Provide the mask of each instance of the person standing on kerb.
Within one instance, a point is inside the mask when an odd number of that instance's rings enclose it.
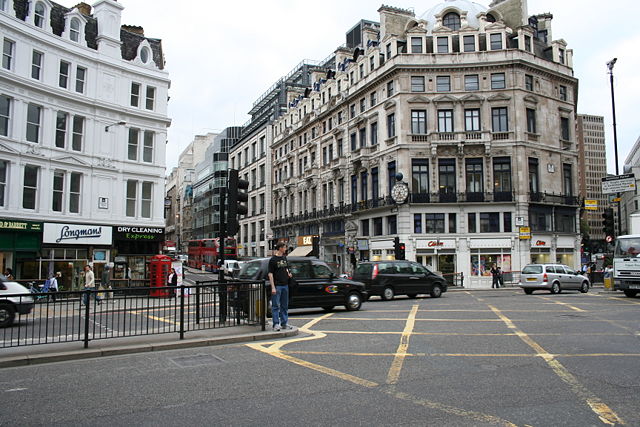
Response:
[[[275,253],[271,258],[269,262],[269,269],[268,276],[271,288],[272,304],[272,312],[273,328],[276,332],[282,329],[294,329],[288,323],[288,310],[289,290],[288,286],[289,280],[292,276],[290,272],[287,260],[284,255],[286,250],[286,244],[282,242],[276,243]]]

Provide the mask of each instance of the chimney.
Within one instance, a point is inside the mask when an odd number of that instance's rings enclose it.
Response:
[[[127,25],[122,25],[121,27],[122,29],[131,33],[137,34],[144,37],[144,31],[143,27],[139,26]]]
[[[78,9],[80,13],[86,16],[90,16],[91,14],[91,7],[89,4],[82,2],[73,7]]]

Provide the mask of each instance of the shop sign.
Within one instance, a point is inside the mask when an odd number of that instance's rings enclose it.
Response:
[[[436,247],[440,247],[444,246],[444,242],[438,241],[428,241],[427,243],[427,247],[432,248]]]
[[[112,227],[99,225],[73,224],[44,223],[43,239],[43,243],[67,245],[112,245]]]
[[[4,230],[23,231],[36,231],[41,232],[43,228],[42,227],[42,223],[34,222],[23,221],[5,220],[0,220],[0,229]]]
[[[538,239],[534,239],[536,240],[532,240],[532,247],[547,247],[549,246],[547,241],[546,240]]]
[[[148,241],[157,242],[164,241],[165,230],[161,227],[148,227],[126,226],[117,226],[113,228],[113,236],[114,240],[139,241]]]
[[[520,227],[519,230],[519,236],[520,240],[530,240],[531,238],[531,231],[530,227]]]
[[[313,235],[309,235],[307,236],[298,236],[297,241],[297,246],[312,246],[313,244]]]

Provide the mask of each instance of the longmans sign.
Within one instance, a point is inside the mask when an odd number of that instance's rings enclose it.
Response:
[[[112,245],[112,226],[97,225],[71,224],[44,223],[43,243],[66,245]]]

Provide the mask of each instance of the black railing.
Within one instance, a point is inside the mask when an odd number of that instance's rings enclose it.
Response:
[[[448,287],[449,286],[454,286],[462,288],[464,288],[464,273],[460,272],[461,273],[447,273],[443,274],[443,276],[447,282]]]
[[[182,340],[187,332],[245,325],[261,325],[264,331],[266,322],[264,282],[230,282],[223,284],[216,282],[199,282],[195,285],[174,287],[121,288],[117,289],[34,293],[26,294],[3,294],[0,306],[0,348],[52,343],[83,342],[86,349],[90,341],[97,340],[157,334],[177,333]]]
[[[541,192],[537,192],[535,193],[529,193],[529,198],[530,202],[544,203],[549,204],[559,205],[574,206],[579,206],[580,204],[579,198],[575,196],[570,196],[553,194]]]

